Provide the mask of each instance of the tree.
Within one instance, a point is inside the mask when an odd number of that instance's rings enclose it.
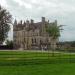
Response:
[[[11,46],[12,48],[13,44],[13,41],[6,40],[6,45]]]
[[[6,43],[7,50],[8,49],[13,49],[13,42],[14,41],[10,40],[7,39],[5,43]]]
[[[12,17],[8,11],[0,6],[0,44],[2,44],[8,36],[8,32],[10,29],[11,18],[12,20],[11,16]]]
[[[57,22],[55,21],[56,22],[52,24],[48,24],[48,28],[47,26],[46,31],[49,35],[50,38],[51,36],[51,48],[53,51],[53,57],[54,55],[54,51],[56,48],[56,42],[54,41],[58,41],[57,40],[60,35],[60,32],[61,28],[60,30],[61,25],[59,26],[57,26]]]

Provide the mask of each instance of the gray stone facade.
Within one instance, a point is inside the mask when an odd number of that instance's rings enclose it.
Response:
[[[31,50],[32,49],[37,50],[35,49],[41,50],[39,49],[43,50],[46,49],[44,50],[51,49],[54,43],[55,47],[56,47],[56,43],[58,42],[58,39],[52,40],[51,37],[49,37],[48,33],[46,31],[46,26],[47,28],[49,24],[53,25],[52,24],[58,25],[57,24],[57,22],[56,21],[51,23],[49,23],[49,19],[48,21],[45,20],[45,16],[44,18],[43,16],[41,22],[39,22],[35,23],[34,20],[31,19],[31,21],[26,20],[28,21],[24,22],[26,21],[22,22],[21,20],[18,24],[16,20],[15,20],[13,28],[13,34],[14,44],[14,48],[16,49],[29,50],[27,49]]]

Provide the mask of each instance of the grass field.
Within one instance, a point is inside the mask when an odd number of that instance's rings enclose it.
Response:
[[[54,53],[54,56],[52,56],[52,53],[42,52],[33,52],[17,51],[0,51],[0,75],[75,75],[75,70],[74,72],[75,68],[75,54],[63,53]]]

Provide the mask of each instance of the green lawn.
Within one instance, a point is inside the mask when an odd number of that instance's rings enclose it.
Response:
[[[33,52],[17,51],[0,51],[0,75],[75,75],[75,70],[74,72],[75,68],[75,54],[70,54],[58,53],[54,53],[54,56],[52,56],[52,53],[38,52]]]

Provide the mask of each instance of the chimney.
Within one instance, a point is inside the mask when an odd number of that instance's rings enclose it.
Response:
[[[29,24],[29,20],[26,20],[26,24]]]
[[[35,23],[33,22],[35,21],[31,19],[31,24]]]

